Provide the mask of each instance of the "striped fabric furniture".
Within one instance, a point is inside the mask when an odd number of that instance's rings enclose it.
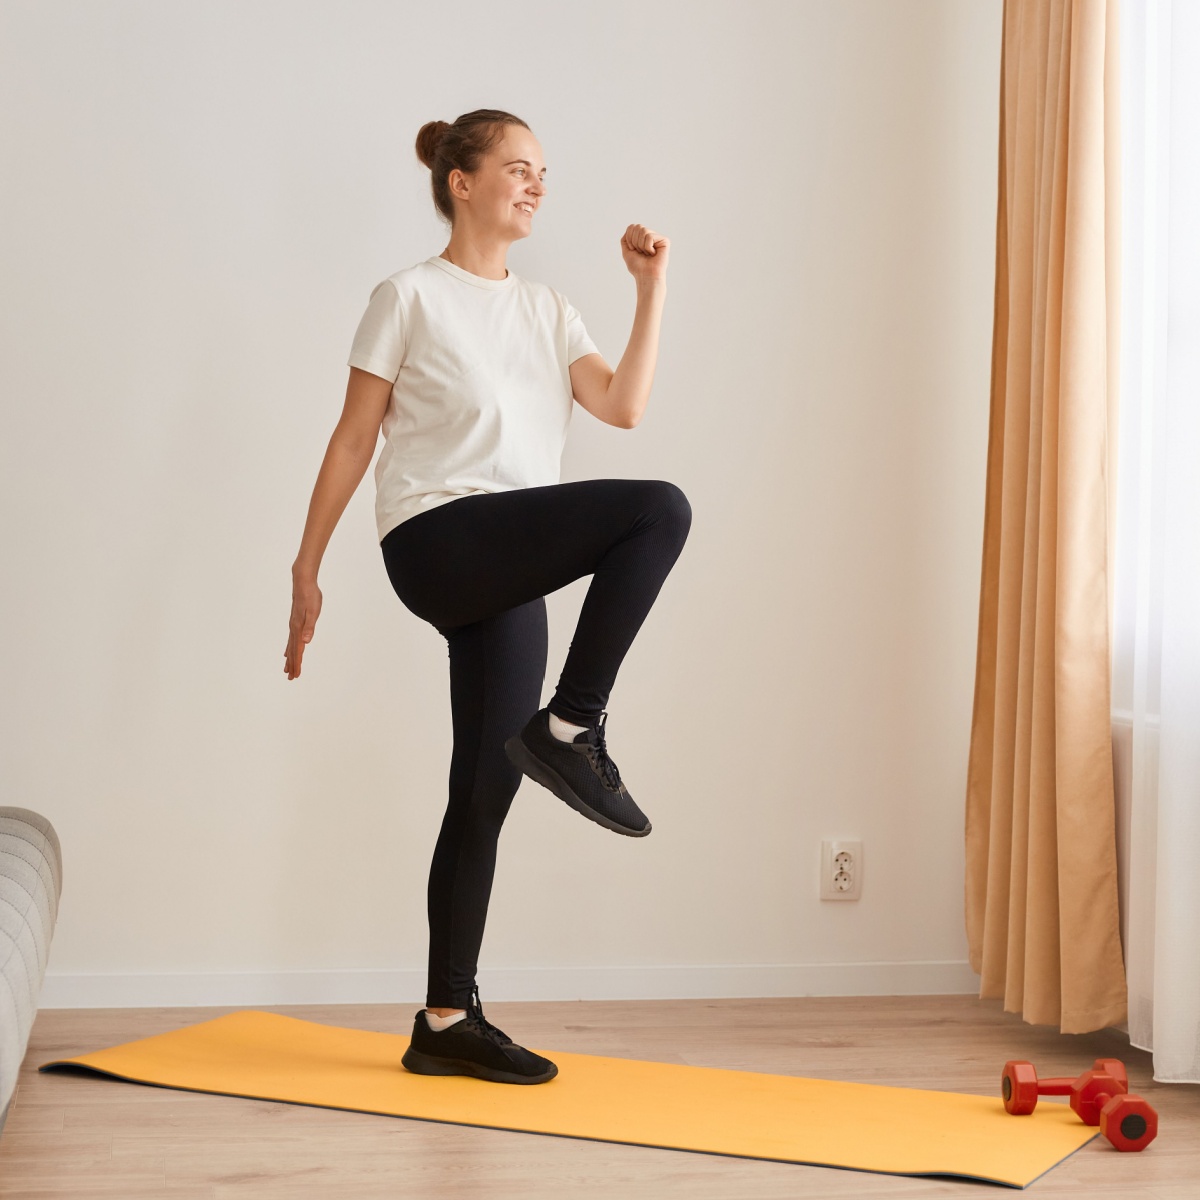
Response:
[[[46,818],[25,808],[0,806],[0,1133],[6,1121],[35,1016],[58,912],[62,878],[61,846],[55,830]]]

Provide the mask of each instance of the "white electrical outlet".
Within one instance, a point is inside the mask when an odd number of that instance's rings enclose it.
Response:
[[[822,899],[841,900],[858,900],[861,895],[863,870],[863,854],[861,840],[822,840],[820,895]]]

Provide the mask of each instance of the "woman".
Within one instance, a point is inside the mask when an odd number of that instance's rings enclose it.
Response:
[[[686,540],[692,513],[683,491],[665,481],[614,479],[559,483],[561,454],[575,399],[606,424],[630,429],[639,422],[651,391],[670,242],[640,224],[627,227],[621,251],[638,289],[634,327],[625,354],[613,372],[588,336],[578,312],[553,288],[518,277],[504,267],[508,247],[528,235],[546,192],[540,145],[522,120],[501,110],[476,110],[449,123],[429,122],[417,134],[417,157],[431,169],[434,204],[452,230],[444,253],[397,272],[376,286],[354,337],[345,405],[317,478],[293,575],[293,601],[284,672],[296,679],[321,606],[317,569],[333,529],[370,463],[381,428],[385,442],[375,469],[377,526],[385,568],[402,603],[447,638],[453,731],[448,805],[434,852],[428,885],[429,953],[426,1007],[418,1012],[403,1066],[419,1074],[465,1074],[498,1082],[534,1084],[554,1078],[556,1064],[518,1045],[483,1017],[475,976],[493,878],[498,834],[524,772],[583,815],[616,833],[643,837],[652,829],[622,780],[605,744],[606,704],[619,667]],[[546,595],[588,574],[593,576],[554,696],[539,708],[547,658]]]

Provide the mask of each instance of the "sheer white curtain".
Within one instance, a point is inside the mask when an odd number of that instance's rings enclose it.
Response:
[[[1123,267],[1113,666],[1113,712],[1124,901],[1124,936],[1129,995],[1130,1043],[1153,1052],[1154,1079],[1166,1082],[1200,1082],[1200,71],[1200,4],[1193,0],[1123,0],[1120,19],[1122,96]]]

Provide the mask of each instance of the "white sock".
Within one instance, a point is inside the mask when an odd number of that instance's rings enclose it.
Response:
[[[568,723],[558,717],[551,711],[548,715],[550,732],[556,739],[567,742],[573,741],[576,736],[584,731],[586,727]]]
[[[428,1025],[435,1031],[442,1031],[447,1028],[466,1017],[466,1011],[444,1017],[437,1016],[428,1009],[424,1009]]]

